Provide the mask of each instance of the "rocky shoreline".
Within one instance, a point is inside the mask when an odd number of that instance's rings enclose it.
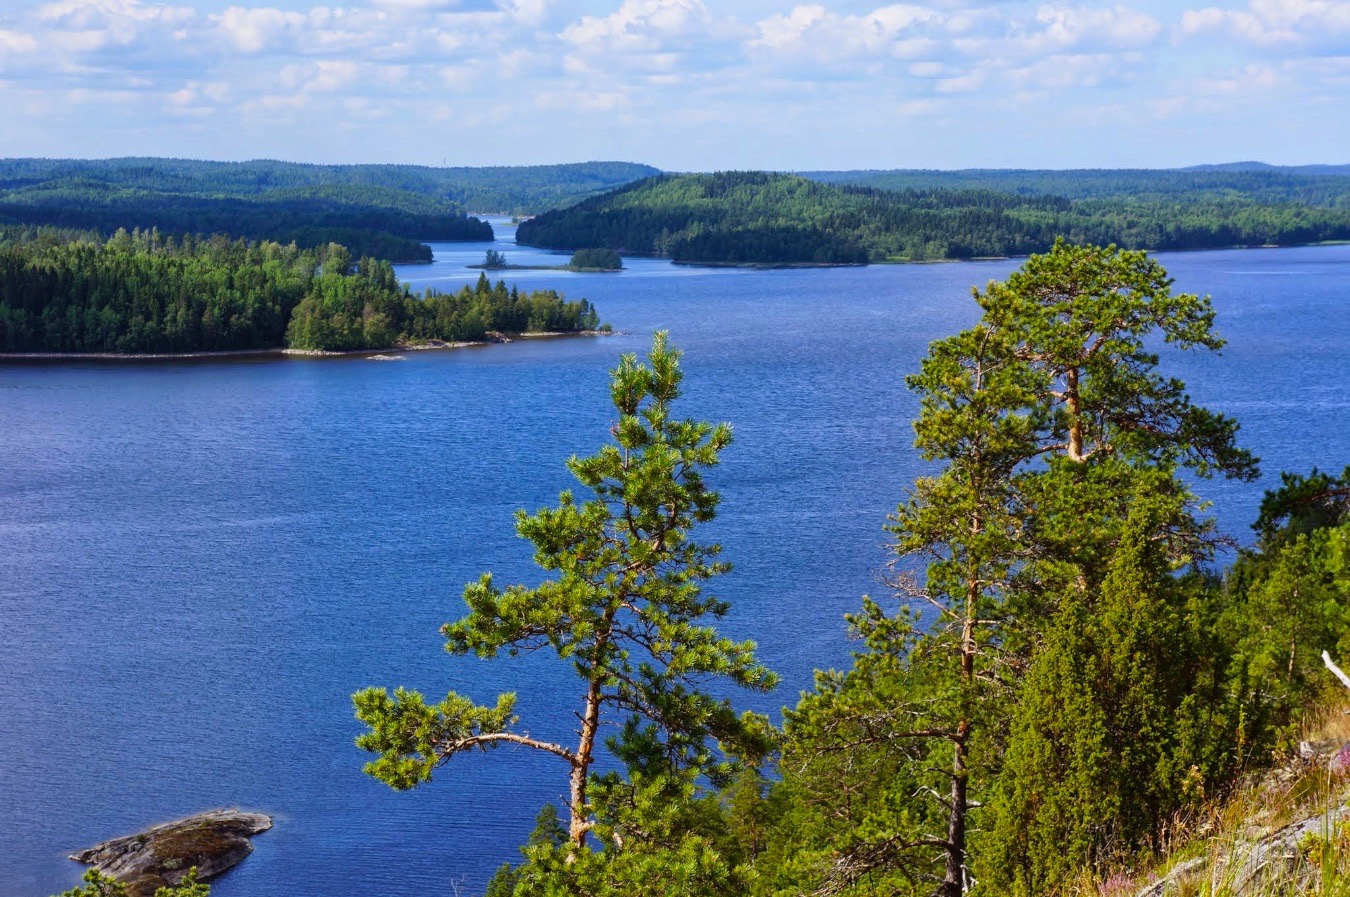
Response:
[[[195,867],[199,881],[207,881],[238,864],[253,852],[252,837],[272,828],[273,819],[265,814],[242,812],[236,809],[219,809],[151,827],[137,834],[113,839],[72,855],[71,859],[90,866],[125,885],[128,897],[151,897],[158,888],[176,886]]]

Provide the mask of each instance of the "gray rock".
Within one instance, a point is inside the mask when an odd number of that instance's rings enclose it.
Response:
[[[1246,897],[1255,893],[1272,893],[1280,887],[1279,893],[1302,893],[1315,882],[1318,872],[1307,861],[1299,848],[1309,836],[1327,836],[1341,822],[1350,817],[1350,803],[1343,803],[1283,827],[1265,837],[1228,844],[1222,848],[1218,857],[1199,857],[1177,865],[1166,876],[1139,891],[1136,897],[1170,897],[1177,894],[1199,892],[1199,882],[1210,878],[1215,890],[1236,897]]]
[[[199,880],[207,881],[239,863],[254,850],[250,837],[272,828],[272,819],[266,815],[222,809],[155,826],[135,835],[113,839],[71,856],[72,860],[92,866],[127,885],[128,897],[151,897],[157,888],[178,884],[192,867],[197,867]]]
[[[1140,890],[1135,897],[1161,897],[1176,892],[1186,885],[1198,880],[1205,869],[1208,861],[1206,857],[1198,857],[1183,862],[1172,868],[1166,876]]]

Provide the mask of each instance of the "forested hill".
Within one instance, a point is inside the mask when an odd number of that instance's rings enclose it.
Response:
[[[156,229],[168,235],[215,235],[298,244],[301,248],[316,248],[334,241],[347,246],[355,256],[367,255],[392,261],[431,261],[431,251],[421,240],[478,241],[493,239],[490,225],[466,215],[452,203],[385,187],[335,186],[284,188],[246,196],[212,195],[151,189],[80,178],[63,178],[0,190],[0,223],[97,230],[107,236],[119,229]]]
[[[1075,243],[1115,244],[1128,248],[1171,250],[1302,243],[1350,239],[1350,207],[1285,199],[1271,201],[1238,192],[1175,189],[1169,194],[1116,195],[1087,198],[1019,193],[1011,189],[928,187],[893,190],[827,183],[793,175],[754,172],[656,176],[523,223],[517,233],[519,243],[553,249],[610,248],[636,254],[653,254],[693,263],[827,264],[1019,255],[1047,250],[1060,235]],[[1212,173],[1202,177],[1252,177],[1251,173]]]
[[[337,241],[356,255],[395,261],[431,261],[431,249],[421,241],[491,241],[491,226],[465,214],[465,209],[531,213],[572,202],[657,172],[648,166],[609,162],[515,168],[436,168],[390,165],[323,166],[267,161],[235,163],[145,158],[97,160],[0,159],[0,223],[97,230],[107,237],[118,229],[157,229],[166,234],[224,235],[315,248]]]
[[[119,187],[175,194],[211,196],[254,197],[280,190],[306,191],[321,188],[384,188],[429,198],[467,211],[532,214],[569,204],[660,172],[657,168],[621,161],[511,167],[436,167],[405,165],[318,165],[266,160],[227,162],[131,157],[96,160],[0,159],[0,191],[78,179]]]
[[[1327,165],[1278,167],[1255,163],[1232,163],[1180,169],[1099,169],[1059,170],[973,169],[944,171],[913,169],[798,172],[801,176],[822,182],[894,190],[916,189],[985,190],[1039,196],[1057,196],[1072,199],[1131,198],[1136,200],[1147,199],[1244,198],[1266,203],[1290,202],[1345,209],[1350,207],[1350,165]]]

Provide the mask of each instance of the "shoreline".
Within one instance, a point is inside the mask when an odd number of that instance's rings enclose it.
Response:
[[[482,264],[473,264],[465,266],[468,270],[480,270],[484,272],[513,271],[566,271],[576,273],[616,273],[623,270],[622,268],[577,267],[569,265],[517,265],[513,264],[490,268]]]
[[[759,270],[868,267],[875,266],[920,265],[1024,260],[1030,255],[976,256],[964,258],[913,259],[894,257],[874,261],[825,263],[809,262],[734,262],[675,260],[665,256],[647,253],[623,253],[627,257],[669,261],[673,266]],[[1171,254],[1278,249],[1313,248],[1350,245],[1350,239],[1344,240],[1329,240],[1301,243],[1261,244],[1239,244],[1222,246],[1158,249],[1149,248],[1141,250],[1152,256]],[[607,269],[571,269],[566,266],[509,266],[505,269],[484,269],[489,270],[578,270],[588,272]],[[482,268],[482,265],[467,265],[472,269]],[[519,244],[535,248],[550,249],[547,247],[535,247],[530,244]]]
[[[865,267],[873,263],[867,262],[751,262],[726,262],[679,260],[671,260],[672,264],[691,267],[730,268],[759,269],[765,270],[784,269],[842,268],[855,267]]]
[[[11,362],[43,362],[101,361],[124,362],[204,360],[227,360],[235,358],[268,357],[306,359],[371,356],[382,356],[387,360],[392,353],[438,351],[506,344],[519,340],[579,336],[604,336],[615,335],[621,331],[589,330],[585,331],[557,331],[510,334],[491,334],[488,339],[473,341],[429,341],[424,343],[402,344],[378,348],[337,350],[276,348],[160,353],[0,352],[0,364]]]

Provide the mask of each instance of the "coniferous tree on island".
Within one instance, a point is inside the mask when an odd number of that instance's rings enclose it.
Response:
[[[623,265],[620,255],[612,249],[580,249],[575,252],[570,259],[568,267],[575,269],[608,271],[622,269]]]
[[[419,298],[399,284],[391,264],[366,257],[355,261],[347,248],[333,243],[317,249],[223,238],[177,240],[152,232],[118,232],[112,239],[43,230],[0,231],[0,351],[27,353],[168,353],[288,348],[308,350],[361,350],[437,341],[481,341],[491,332],[567,332],[595,330],[599,325],[598,315],[587,300],[568,301],[552,289],[525,293],[485,278],[452,294],[428,291]]]

